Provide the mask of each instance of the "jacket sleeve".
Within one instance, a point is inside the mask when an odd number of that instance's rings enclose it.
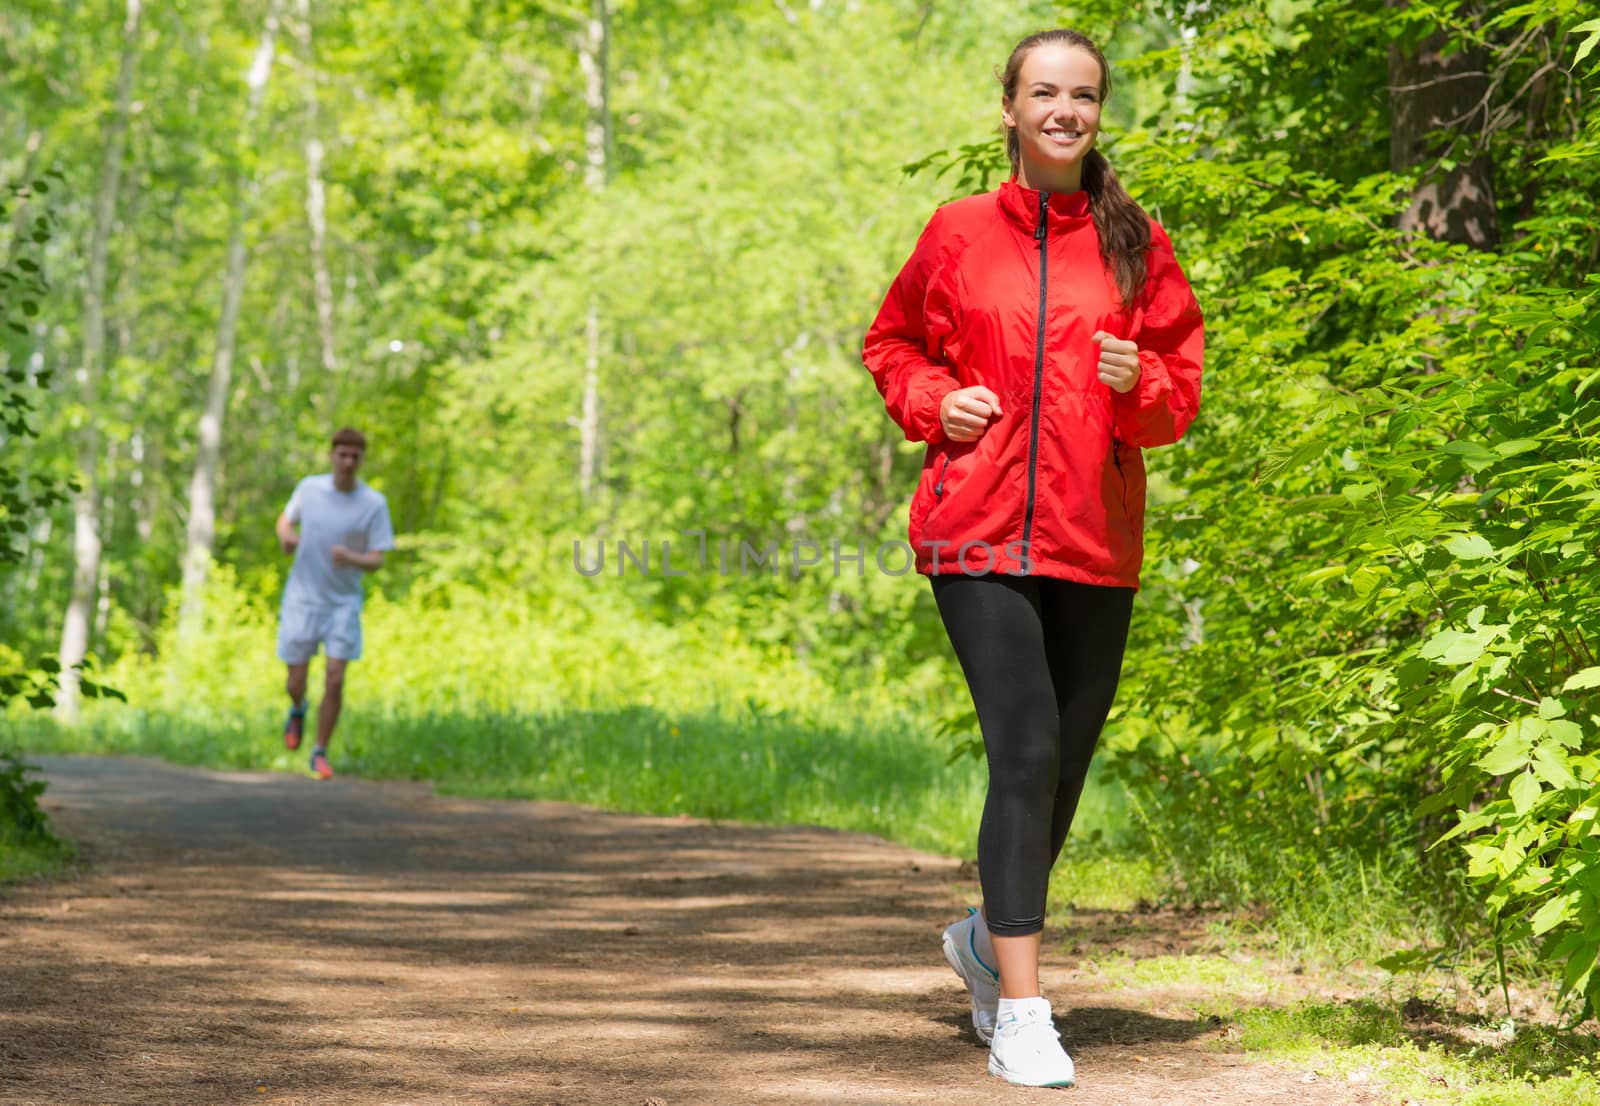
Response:
[[[899,425],[908,440],[936,444],[946,439],[938,416],[944,397],[959,386],[953,370],[945,359],[944,341],[954,330],[949,297],[930,294],[941,277],[941,216],[937,212],[922,234],[913,253],[896,277],[865,339],[863,358],[893,420]]]
[[[1204,338],[1201,310],[1178,263],[1170,241],[1163,229],[1153,223],[1145,296],[1132,339],[1138,347],[1141,373],[1138,385],[1126,393],[1113,393],[1113,415],[1118,436],[1131,445],[1148,448],[1177,442],[1197,415],[1200,403]]]

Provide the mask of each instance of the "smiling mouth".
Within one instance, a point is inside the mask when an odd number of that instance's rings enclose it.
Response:
[[[1047,129],[1042,132],[1044,136],[1059,144],[1067,144],[1078,140],[1081,136],[1081,132],[1058,129]]]

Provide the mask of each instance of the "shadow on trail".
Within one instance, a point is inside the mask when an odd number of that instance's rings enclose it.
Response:
[[[102,870],[79,883],[0,905],[0,1099],[10,1103],[235,1101],[568,1103],[937,1102],[991,1089],[958,985],[938,957],[938,931],[951,917],[956,864],[849,834],[604,815],[564,805],[427,799],[421,787],[219,775],[137,761],[45,761],[64,828],[90,843]],[[1064,1039],[1090,1071],[1132,1044],[1186,1041],[1209,1031],[1204,1025],[1116,1007],[1058,1002]]]

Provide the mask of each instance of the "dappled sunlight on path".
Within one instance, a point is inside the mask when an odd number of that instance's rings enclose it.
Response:
[[[965,1001],[938,952],[938,931],[956,912],[957,864],[858,835],[606,814],[563,804],[437,799],[422,785],[213,773],[134,760],[50,759],[45,763],[56,820],[87,847],[95,869],[80,881],[14,891],[0,905],[0,1099],[8,1103],[469,1103],[588,1104],[921,1103],[1062,1100],[1058,1092],[1007,1089],[984,1073],[984,1054],[965,1027]],[[1210,1047],[1201,1023],[1140,1010],[1136,993],[1072,994],[1059,982],[1052,991],[1084,1082],[1070,1102],[1348,1102],[1349,1088],[1307,1084],[1298,1073],[1248,1063]]]

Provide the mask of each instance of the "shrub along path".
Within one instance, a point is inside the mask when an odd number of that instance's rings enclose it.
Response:
[[[1059,952],[1049,956],[1046,984],[1083,1083],[1074,1091],[1008,1090],[985,1073],[985,1055],[967,1028],[963,994],[938,953],[938,932],[958,911],[958,864],[859,835],[608,814],[563,804],[437,798],[423,785],[209,772],[138,760],[51,758],[43,761],[55,821],[84,847],[91,867],[76,880],[10,890],[0,904],[0,1101],[11,1103],[587,1104],[669,1106],[1014,1102],[1287,1104],[1378,1101],[1356,1086],[1250,1061],[1217,1048],[1217,1032],[1133,989],[1095,993]],[[1071,938],[1088,949],[1129,941],[1087,920]]]

